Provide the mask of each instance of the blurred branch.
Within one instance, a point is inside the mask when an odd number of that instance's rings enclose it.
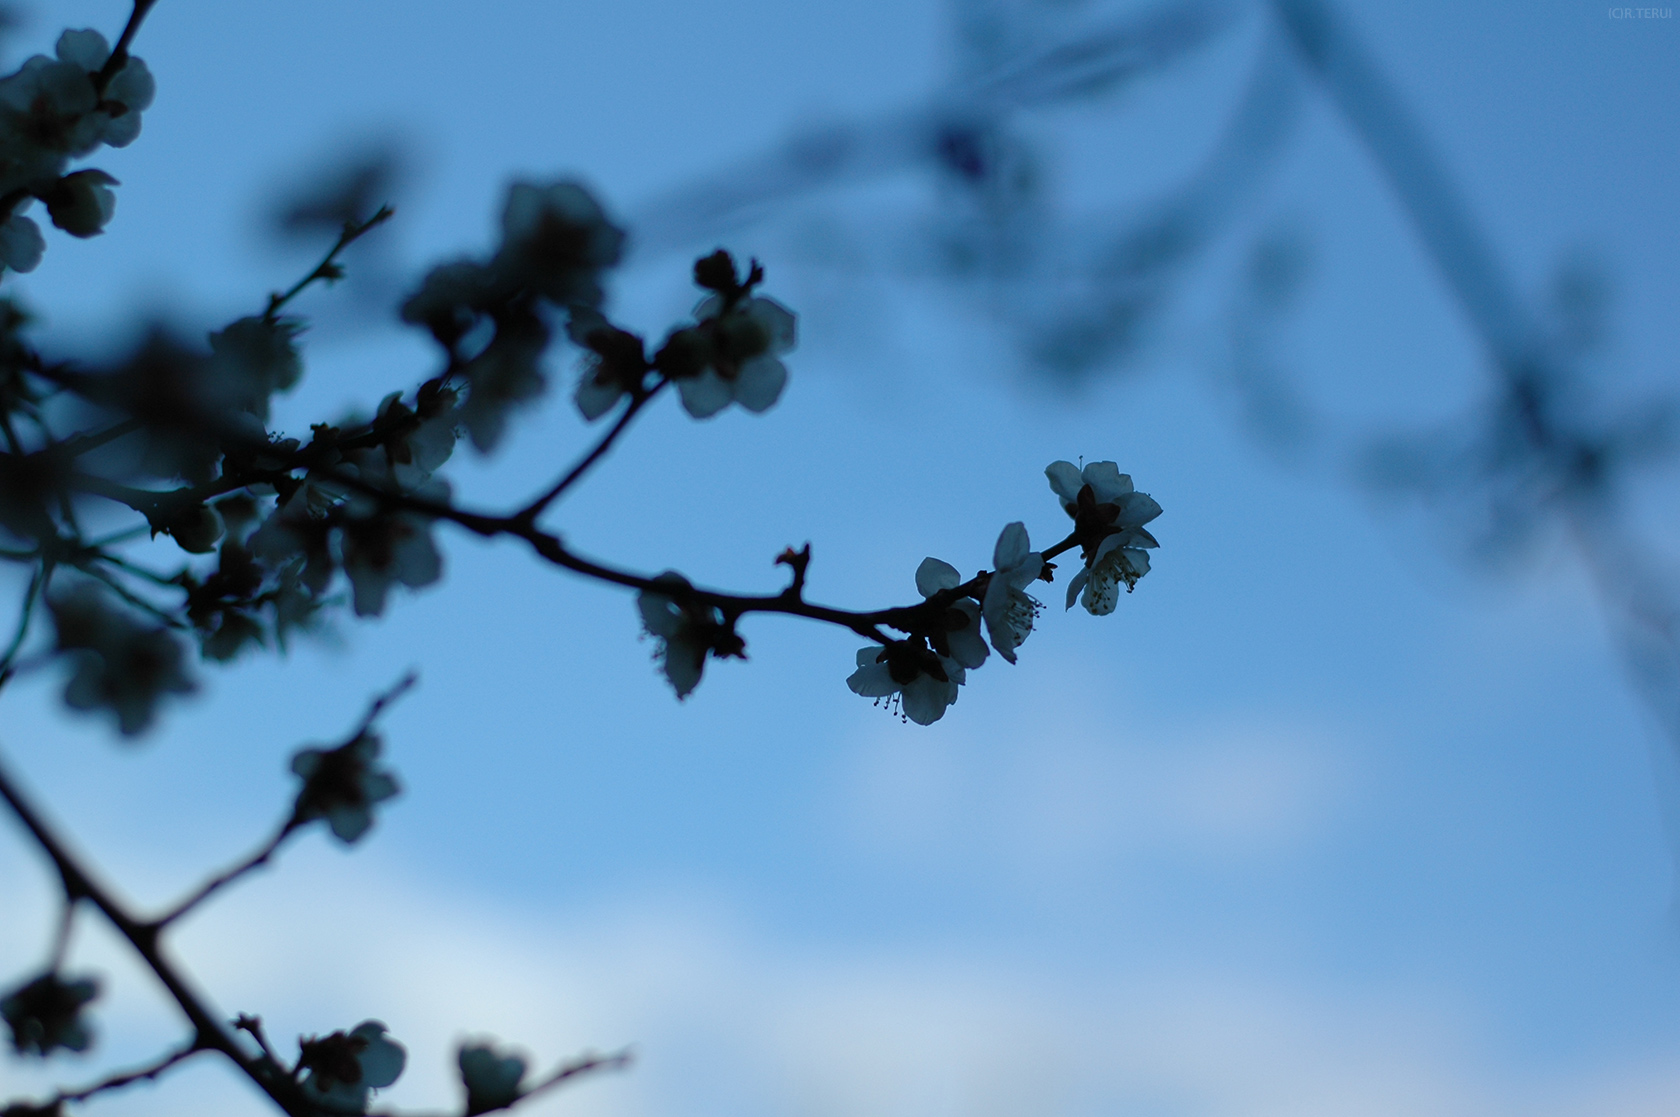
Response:
[[[138,920],[99,883],[45,821],[0,761],[0,796],[58,870],[67,900],[85,898],[96,906],[155,974],[196,1031],[194,1049],[214,1049],[225,1055],[285,1112],[296,1117],[309,1117],[308,1110],[289,1082],[270,1072],[263,1063],[251,1057],[225,1028],[179,969],[162,954],[156,925]]]
[[[344,269],[337,263],[338,255],[368,232],[391,218],[395,212],[389,205],[382,205],[372,216],[362,221],[347,221],[334,244],[316,267],[285,292],[271,294],[263,316],[266,320],[273,321],[284,306],[316,281],[332,283],[344,277]]]
[[[154,1081],[163,1074],[188,1058],[207,1049],[195,1039],[146,1066],[113,1075],[90,1086],[75,1091],[59,1091],[51,1105],[67,1101],[77,1102],[84,1101],[100,1093],[124,1087],[142,1081]]]
[[[214,876],[186,898],[152,921],[153,925],[159,929],[166,927],[194,909],[222,888],[250,872],[267,864],[281,846],[301,825],[294,813],[275,833],[269,840],[253,854],[233,867]]]
[[[769,207],[842,182],[878,177],[938,160],[951,125],[994,120],[1022,108],[1035,108],[1113,89],[1169,65],[1209,42],[1234,21],[1235,6],[1216,0],[1175,0],[1096,28],[1090,28],[969,79],[957,81],[933,92],[919,105],[853,123],[816,126],[798,131],[771,151],[653,199],[631,215],[630,225],[638,231],[631,250],[643,258],[686,249],[690,244],[753,220]]]

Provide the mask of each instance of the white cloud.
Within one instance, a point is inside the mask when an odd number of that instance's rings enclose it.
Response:
[[[1049,875],[1088,872],[1092,866],[1166,857],[1244,863],[1294,854],[1304,845],[1331,838],[1357,787],[1348,742],[1321,728],[1263,718],[1153,731],[1110,702],[1089,700],[1095,689],[1074,678],[1067,688],[1085,696],[1080,702],[1052,690],[1020,705],[1032,712],[1030,722],[1015,714],[969,717],[958,730],[941,735],[900,733],[896,724],[883,724],[856,743],[832,810],[851,841],[895,861],[926,865],[986,859],[1003,875],[1034,884]]]
[[[571,916],[488,909],[475,898],[373,879],[368,863],[302,851],[285,872],[235,893],[183,932],[180,951],[226,1011],[263,1011],[277,1043],[379,1016],[410,1051],[410,1070],[386,1100],[399,1106],[432,1108],[453,1103],[452,1051],[463,1035],[492,1033],[551,1063],[584,1048],[636,1043],[641,1062],[627,1074],[580,1085],[537,1109],[593,1117],[730,1113],[739,1117],[1092,1117],[1099,1113],[1175,1117],[1546,1115],[1550,1117],[1640,1117],[1668,1111],[1680,1080],[1672,1062],[1597,1067],[1575,1074],[1502,1064],[1478,1045],[1475,1009],[1442,995],[1364,989],[1329,997],[1248,972],[1093,974],[1074,982],[1029,956],[823,949],[775,941],[719,905],[667,896]],[[138,1087],[89,1111],[128,1117],[199,1110],[235,1116],[265,1112],[258,1100],[208,1064],[154,1088]],[[117,1008],[100,1016],[110,1047],[130,1059],[172,1034],[117,960],[116,948],[84,935],[85,962],[111,973]],[[6,1061],[6,1090],[40,1088],[47,1079]],[[0,945],[15,958],[23,937],[9,933]]]

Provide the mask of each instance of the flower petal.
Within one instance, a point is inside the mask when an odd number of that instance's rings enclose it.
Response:
[[[1111,553],[1125,545],[1124,533],[1114,533],[1103,538],[1099,543],[1091,561],[1090,566],[1094,568],[1102,564]]]
[[[776,403],[787,382],[787,370],[781,361],[765,353],[751,359],[741,365],[734,387],[734,398],[749,411],[761,414]]]
[[[1089,568],[1082,568],[1069,581],[1066,596],[1066,609],[1072,608],[1081,590],[1086,584],[1089,578]]]
[[[20,273],[32,271],[39,264],[45,250],[45,240],[38,227],[30,218],[15,214],[0,224],[0,265]]]
[[[763,328],[769,339],[769,353],[778,354],[792,350],[796,344],[796,315],[774,299],[758,297],[750,300],[746,309],[751,318]]]
[[[380,1021],[366,1021],[349,1034],[354,1038],[364,1039],[368,1045],[356,1056],[362,1068],[362,1085],[373,1088],[382,1088],[395,1082],[406,1065],[406,1051],[401,1045],[385,1037],[386,1026]]]
[[[952,685],[963,684],[966,680],[966,672],[964,667],[954,659],[943,656],[938,656],[940,664]]]
[[[664,672],[680,701],[694,691],[702,677],[705,657],[708,650],[707,645],[695,639],[690,629],[685,624],[677,634],[667,639],[663,659]]]
[[[880,698],[889,696],[900,689],[898,684],[893,680],[885,663],[870,662],[862,665],[847,679],[847,686],[855,693],[863,697]],[[860,661],[866,652],[872,657],[880,653],[879,645],[859,652]]]
[[[602,380],[591,374],[587,374],[580,383],[575,395],[575,402],[581,414],[589,421],[594,421],[609,411],[625,393],[622,386],[610,380]]]
[[[71,63],[90,73],[100,70],[110,55],[110,47],[104,36],[95,29],[65,30],[57,41],[55,52],[60,61]]]
[[[1153,520],[1163,512],[1160,506],[1149,494],[1132,492],[1113,502],[1120,506],[1120,515],[1117,521],[1118,526],[1140,526]]]
[[[993,560],[994,570],[1001,571],[1018,566],[1030,552],[1030,544],[1027,530],[1022,522],[1017,521],[1006,525],[1000,534],[994,548]]]
[[[1093,495],[1098,503],[1117,503],[1121,497],[1132,492],[1133,488],[1130,476],[1119,473],[1117,463],[1110,461],[1088,463],[1082,473],[1083,483],[1092,485]]]
[[[1076,504],[1077,496],[1084,483],[1079,469],[1070,462],[1064,461],[1056,461],[1047,466],[1045,472],[1053,490],[1065,506]]]
[[[682,378],[675,381],[684,407],[692,417],[699,419],[710,417],[726,407],[733,397],[730,385],[713,369],[709,367],[698,376]]]
[[[924,598],[932,596],[941,590],[951,589],[961,584],[962,579],[959,572],[949,564],[932,557],[926,557],[918,567],[915,576],[916,587]]]
[[[941,718],[947,707],[955,701],[958,688],[955,683],[944,682],[923,674],[903,687],[902,706],[903,713],[912,721],[921,725],[929,725]]]
[[[1082,598],[1082,603],[1088,612],[1097,616],[1109,615],[1114,611],[1118,599],[1120,579],[1117,568],[1112,564],[1105,564],[1093,569]]]
[[[981,633],[977,609],[976,616],[971,627],[947,634],[947,642],[952,654],[951,658],[965,668],[972,669],[982,666],[989,655],[989,650]]]

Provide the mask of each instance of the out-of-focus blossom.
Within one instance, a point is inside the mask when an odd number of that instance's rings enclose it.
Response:
[[[567,328],[570,339],[588,352],[575,398],[577,406],[586,419],[593,421],[612,409],[623,396],[637,394],[643,390],[650,367],[642,338],[612,325],[603,315],[586,308],[576,308],[570,317]]]
[[[13,215],[0,224],[0,265],[20,273],[30,272],[39,265],[45,251],[45,239],[36,223],[28,217]]]
[[[492,1045],[483,1043],[462,1044],[458,1052],[458,1063],[463,1084],[466,1090],[466,1115],[470,1117],[512,1105],[520,1096],[520,1083],[527,1069],[526,1059],[516,1054],[500,1055]]]
[[[307,1071],[301,1084],[306,1097],[329,1111],[354,1114],[366,1112],[372,1090],[391,1085],[401,1074],[406,1062],[406,1051],[401,1045],[387,1038],[385,1024],[369,1019],[347,1033],[335,1032],[325,1037],[302,1040],[299,1068]]]
[[[299,824],[324,818],[335,837],[347,844],[354,843],[368,831],[374,821],[373,806],[397,795],[400,789],[395,776],[375,764],[383,747],[381,737],[371,732],[364,732],[346,744],[332,749],[306,748],[295,754],[291,763],[292,772],[304,780],[294,805],[294,818]]]
[[[55,972],[49,972],[27,983],[0,999],[0,1015],[10,1027],[13,1049],[21,1055],[46,1056],[59,1047],[78,1052],[86,1050],[92,1042],[91,1028],[81,1017],[81,1009],[98,995],[98,982],[91,978],[66,981]]]
[[[603,208],[588,190],[574,181],[561,181],[543,185],[521,181],[511,185],[502,216],[503,243],[491,266],[503,276],[531,289],[557,306],[580,305],[597,308],[603,299],[599,273],[619,262],[626,235],[608,219]]]
[[[304,327],[297,319],[251,316],[236,320],[223,329],[208,335],[212,354],[207,375],[209,393],[219,402],[254,416],[267,425],[272,394],[292,389],[302,377],[303,365],[293,340]]]
[[[153,722],[158,704],[166,694],[186,694],[197,688],[186,674],[181,646],[165,628],[144,626],[109,603],[104,593],[89,582],[48,600],[57,633],[57,647],[75,664],[64,694],[67,705],[80,710],[107,709],[116,719],[120,731],[127,736],[138,734]]]
[[[462,372],[469,385],[467,399],[457,412],[476,449],[486,453],[494,449],[503,436],[510,412],[534,399],[543,392],[546,382],[539,363],[549,340],[549,330],[537,316],[528,310],[512,311],[497,321],[495,335],[485,349],[465,365]]]
[[[101,170],[87,169],[64,176],[38,196],[45,202],[54,225],[76,237],[89,238],[100,234],[114,215],[116,196],[110,187],[119,184],[115,178]]]
[[[695,418],[707,418],[734,402],[757,414],[776,403],[787,382],[787,369],[779,357],[796,346],[796,315],[774,299],[748,296],[732,303],[723,294],[714,294],[701,301],[694,312],[699,324],[673,333],[655,360],[659,367],[677,385],[685,409]]]

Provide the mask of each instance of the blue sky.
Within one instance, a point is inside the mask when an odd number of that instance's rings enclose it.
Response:
[[[1453,522],[1378,502],[1356,484],[1351,449],[1365,436],[1446,423],[1482,396],[1488,381],[1474,340],[1357,141],[1310,90],[1288,147],[1132,365],[1068,388],[1023,358],[977,288],[885,268],[945,204],[924,173],[833,189],[690,247],[757,253],[803,330],[787,394],[770,414],[692,422],[666,400],[553,520],[573,545],[628,565],[749,591],[780,586],[773,555],[811,539],[813,598],[860,607],[908,600],[923,555],[979,569],[1008,520],[1051,542],[1065,524],[1040,471],[1055,458],[1114,459],[1163,504],[1156,568],[1108,619],[1049,608],[1016,666],[990,662],[936,727],[905,726],[846,691],[854,638],[768,617],[747,625],[750,662],[717,664],[681,706],[656,674],[627,596],[537,567],[518,547],[445,534],[448,579],[327,643],[204,675],[204,692],[137,748],[59,710],[49,678],[7,694],[6,753],[105,871],[141,902],[160,903],[265,835],[290,792],[290,750],[343,733],[373,693],[415,666],[424,684],[388,717],[390,754],[406,790],[350,857],[315,835],[184,928],[178,950],[226,1012],[262,1012],[281,1038],[383,1018],[411,1052],[392,1102],[414,1108],[450,1099],[449,1060],[460,1036],[493,1033],[547,1060],[634,1041],[638,1068],[541,1104],[582,1114],[1657,1114],[1680,1089],[1680,933],[1674,912],[1673,761],[1621,675],[1587,578],[1560,539],[1545,540],[1512,577],[1467,571]],[[228,4],[162,0],[137,46],[160,83],[139,142],[96,162],[122,180],[115,224],[89,243],[51,235],[44,265],[22,284],[55,348],[97,354],[153,312],[199,328],[248,312],[308,264],[261,233],[273,193],[346,149],[395,138],[410,155],[397,218],[362,266],[416,275],[430,262],[488,249],[505,184],[515,176],[581,175],[621,215],[764,151],[800,127],[919,106],[956,63],[943,4]],[[1431,134],[1520,287],[1533,295],[1572,250],[1601,259],[1614,289],[1602,384],[1615,397],[1673,384],[1680,238],[1676,25],[1570,3],[1348,7],[1349,14]],[[1251,11],[1207,49],[1120,96],[1025,120],[1062,215],[1127,213],[1196,162],[1231,106],[1260,33]],[[1330,436],[1283,454],[1244,426],[1218,338],[1245,248],[1271,229],[1296,230],[1314,265],[1273,351]],[[430,373],[425,346],[349,288],[310,296],[309,380],[277,412],[282,425],[345,413]],[[40,1071],[0,1061],[6,1093],[145,1057],[175,1039],[175,1023],[105,934],[88,924],[76,958],[111,978],[99,1052]],[[559,354],[550,395],[489,462],[463,451],[450,468],[463,499],[496,506],[533,489],[586,443]],[[0,956],[9,975],[31,965],[51,919],[47,877],[10,836],[0,846]],[[209,1063],[101,1103],[112,1114],[261,1111],[257,1098]],[[690,309],[684,255],[644,253],[616,280],[613,309],[654,334]],[[7,57],[47,49],[61,26],[120,27],[122,3],[39,4]],[[1643,534],[1673,542],[1670,473],[1638,493]],[[1057,4],[1074,21],[1126,8]]]

